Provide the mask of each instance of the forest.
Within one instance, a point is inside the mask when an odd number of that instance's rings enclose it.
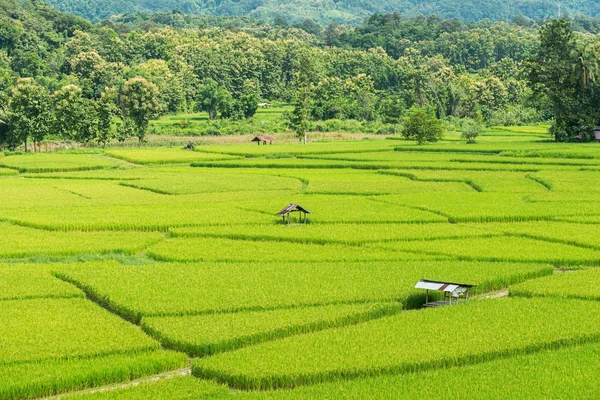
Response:
[[[481,0],[370,0],[366,1],[348,0],[295,0],[169,0],[47,0],[51,4],[57,6],[60,10],[98,21],[117,15],[136,12],[170,11],[177,8],[188,14],[207,14],[221,16],[247,16],[267,21],[283,18],[294,24],[308,18],[320,24],[336,23],[341,24],[360,25],[369,15],[400,12],[413,16],[420,15],[438,15],[444,18],[455,18],[471,22],[487,19],[494,20],[511,20],[520,15],[537,20],[567,15],[596,17],[600,16],[600,5],[595,0],[562,0],[558,1],[540,0],[487,1]]]
[[[231,120],[252,125],[258,102],[288,102],[296,106],[275,129],[312,130],[318,121],[338,121],[335,129],[344,130],[344,124],[362,124],[377,133],[395,133],[406,117],[421,111],[449,124],[514,125],[553,121],[554,138],[561,141],[588,140],[600,114],[597,99],[600,87],[596,82],[599,54],[595,33],[580,29],[582,21],[554,20],[540,25],[528,20],[468,23],[434,16],[374,15],[357,28],[334,24],[324,27],[308,20],[291,26],[285,23],[262,24],[246,19],[188,16],[177,10],[147,18],[116,19],[95,23],[56,10],[40,0],[0,0],[0,143],[11,150],[28,142],[39,143],[50,138],[103,145],[115,139],[124,140],[133,136],[143,143],[151,119],[168,113],[206,111],[211,121],[222,121],[205,134],[220,134],[219,127]]]

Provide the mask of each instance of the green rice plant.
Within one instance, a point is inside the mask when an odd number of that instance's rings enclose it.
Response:
[[[14,169],[4,168],[0,168],[0,176],[12,176],[17,175],[20,173]],[[0,164],[2,159],[0,157]]]
[[[558,221],[575,223],[576,224],[600,224],[600,215],[596,215],[592,216],[579,216],[559,217],[555,219]],[[574,225],[577,226],[579,225]]]
[[[14,155],[8,156],[0,159],[0,166],[17,170],[20,172],[54,172],[65,171],[90,170],[115,167],[114,163],[108,159],[97,156],[99,155],[77,154],[51,153],[32,153],[34,154]]]
[[[198,377],[217,380],[239,388],[250,389],[266,389],[319,383],[336,379],[375,376],[383,374],[397,374],[471,364],[500,358],[600,340],[600,303],[575,300],[507,298],[472,302],[452,307],[444,307],[386,317],[353,326],[338,328],[261,344],[196,360],[193,364],[193,374]],[[542,329],[539,324],[542,319],[545,323]],[[458,324],[460,328],[448,330]]]
[[[361,322],[401,312],[402,303],[358,303],[356,304],[342,304],[261,311],[213,314],[192,316],[158,317],[147,317],[142,320],[142,328],[170,348],[185,352],[194,357],[199,357],[252,345],[258,343],[309,332]]]
[[[247,211],[226,203],[170,203],[156,204],[126,205],[62,208],[45,208],[25,211],[15,210],[0,211],[0,217],[19,225],[56,231],[98,231],[102,230],[141,231],[166,231],[172,227],[191,226],[224,225],[234,223],[262,223],[275,220],[274,216],[266,216],[261,213]],[[135,203],[135,198],[128,198],[126,202]]]
[[[192,400],[208,396],[212,399],[278,400],[329,399],[335,400],[376,398],[381,399],[413,399],[426,400],[450,396],[454,398],[481,398],[497,400],[512,399],[546,399],[550,398],[569,399],[596,399],[599,382],[600,366],[597,361],[600,356],[600,346],[596,342],[579,346],[565,348],[492,360],[488,362],[456,368],[439,369],[410,374],[386,375],[330,382],[288,389],[261,391],[240,391],[230,392],[226,386],[215,387],[215,383],[190,377],[181,377],[155,382],[144,383],[135,387],[82,396],[85,400],[123,399],[140,400],[152,398],[167,398],[177,400]]]
[[[286,241],[298,243],[361,245],[367,243],[377,243],[399,241],[431,240],[445,238],[464,238],[491,235],[484,226],[472,224],[454,224],[442,223],[412,224],[374,223],[372,224],[327,224],[287,225],[280,224],[260,225],[236,225],[213,227],[191,227],[173,228],[169,230],[170,235],[177,238],[206,237],[264,241]]]
[[[428,194],[421,194],[417,193],[404,195],[380,196],[378,200],[404,206],[411,206],[419,209],[437,213],[446,217],[452,222],[513,222],[554,220],[558,217],[575,216],[598,215],[598,210],[596,204],[589,202],[581,202],[575,207],[571,204],[559,202],[530,202],[522,194],[506,193],[454,193],[445,193],[444,196],[432,196]]]
[[[546,221],[538,222],[508,223],[495,223],[485,224],[489,231],[496,231],[506,233],[512,235],[577,246],[591,248],[589,249],[600,250],[600,226],[592,224],[580,224],[554,221],[550,222]]]
[[[381,245],[392,250],[413,252],[425,255],[454,257],[460,260],[496,261],[511,262],[526,262],[549,263],[557,265],[591,265],[600,264],[600,251],[583,247],[517,236],[498,236],[500,237],[457,239],[444,239],[432,241],[407,242]]]
[[[154,351],[141,351],[134,354],[118,354],[80,359],[54,360],[41,362],[21,363],[0,368],[0,399],[4,400],[23,399],[30,399],[51,396],[67,392],[122,382],[179,368],[183,368],[187,363],[187,355],[170,351],[156,350]]]
[[[510,296],[534,297],[549,297],[570,298],[592,300],[600,300],[600,269],[588,269],[580,271],[561,273],[519,284],[510,288]]]
[[[532,173],[532,177],[548,183],[553,191],[580,192],[600,192],[600,180],[597,171],[555,171],[551,172],[547,171]]]
[[[241,262],[248,261],[273,262],[284,259],[295,262],[320,261],[348,261],[397,260],[406,260],[432,257],[417,256],[388,248],[383,249],[376,247],[367,248],[363,247],[334,244],[325,245],[293,243],[277,241],[259,241],[205,238],[177,238],[166,240],[148,248],[147,254],[158,261],[175,262],[206,261],[217,262]]]
[[[161,240],[163,235],[159,233],[131,232],[56,232],[0,223],[0,229],[4,242],[0,249],[0,258],[16,258],[34,255],[68,255],[98,253],[102,254],[111,253],[134,254]]]
[[[171,194],[214,193],[219,192],[244,191],[248,192],[261,190],[283,191],[288,191],[292,193],[298,192],[302,187],[302,182],[296,179],[269,175],[249,174],[222,173],[195,169],[194,174],[188,173],[184,175],[180,172],[174,173],[161,173],[133,182],[125,182],[121,184],[160,193]]]
[[[262,157],[269,154],[280,154],[285,153],[294,155],[307,154],[325,154],[367,152],[375,152],[393,149],[394,143],[384,140],[363,140],[357,141],[345,140],[343,141],[325,141],[313,142],[307,145],[301,145],[296,142],[276,142],[271,145],[265,145],[258,146],[254,143],[221,145],[201,146],[196,147],[196,152],[214,153],[250,157]]]
[[[36,209],[50,207],[70,207],[86,205],[90,201],[82,197],[62,190],[54,187],[47,182],[37,181],[20,177],[7,177],[0,180],[0,192],[2,195],[0,198],[0,213],[10,209]]]
[[[38,265],[0,265],[0,300],[8,300],[53,297],[83,297],[83,293],[75,287],[52,276],[50,269],[56,266]]]
[[[26,362],[89,357],[122,353],[130,353],[159,349],[159,344],[145,335],[140,329],[86,300],[78,298],[66,299],[40,299],[4,301],[0,302],[0,312],[3,317],[3,322],[0,326],[0,335],[11,345],[0,348],[0,365],[9,365]]]
[[[105,151],[105,155],[130,162],[135,164],[150,165],[185,163],[190,163],[196,161],[214,161],[241,158],[224,154],[217,154],[203,153],[186,150],[182,148],[144,148],[142,149],[113,149]]]
[[[213,312],[263,310],[304,306],[348,303],[397,301],[412,307],[421,301],[422,293],[412,288],[420,278],[445,280],[478,284],[475,293],[498,289],[530,278],[552,274],[553,266],[528,263],[489,263],[444,261],[344,262],[292,263],[285,260],[272,263],[203,263],[132,265],[97,264],[91,265],[65,266],[54,270],[57,276],[79,287],[90,297],[127,319],[139,323],[143,316],[168,316],[205,314]]]
[[[114,399],[127,400],[167,399],[174,400],[222,399],[238,396],[243,396],[243,393],[231,394],[227,386],[218,384],[212,381],[200,380],[190,376],[178,377],[160,380],[156,382],[153,381],[145,382],[135,386],[122,389],[80,395],[75,398],[85,400],[110,400]]]

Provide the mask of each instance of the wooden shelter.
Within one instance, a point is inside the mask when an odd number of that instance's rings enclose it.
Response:
[[[270,108],[272,105],[272,103],[268,102],[260,102],[262,103],[258,103],[258,107],[261,108]]]
[[[596,126],[594,130],[595,138],[596,140],[600,140],[600,126]]]
[[[460,299],[468,299],[469,289],[476,285],[459,283],[436,281],[421,279],[415,286],[416,289],[426,289],[426,301],[424,305],[426,307],[435,307],[445,305],[450,305],[458,303]],[[442,301],[429,302],[429,290],[439,291],[443,293]]]
[[[307,215],[313,213],[301,206],[296,204],[290,204],[284,208],[276,214],[282,217],[282,221],[285,225],[287,216],[287,224],[291,224],[291,213],[298,213],[299,217],[297,222],[301,224],[306,224],[308,221]]]
[[[257,142],[259,146],[261,143],[261,142],[265,145],[266,145],[268,141],[270,145],[274,141],[276,141],[275,137],[271,136],[256,136],[250,141],[253,142]]]

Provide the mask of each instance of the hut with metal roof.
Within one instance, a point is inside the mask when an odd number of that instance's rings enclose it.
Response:
[[[292,221],[291,217],[292,213],[298,213],[299,217],[297,222],[301,224],[306,224],[308,221],[308,214],[314,214],[302,206],[295,204],[290,204],[275,214],[282,217],[282,222],[285,223],[290,224]]]
[[[272,142],[276,141],[275,137],[271,136],[256,136],[250,141],[253,142],[257,142],[259,146],[262,142],[265,146],[267,143],[272,144]]]
[[[422,279],[415,285],[415,289],[422,289],[426,290],[426,301],[424,305],[426,307],[435,307],[445,305],[457,304],[460,299],[468,300],[469,290],[476,285],[450,282],[437,281]],[[431,290],[441,292],[443,293],[442,300],[439,301],[429,302],[429,291]]]

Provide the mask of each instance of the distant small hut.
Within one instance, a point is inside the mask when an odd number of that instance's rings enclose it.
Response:
[[[469,290],[476,285],[459,283],[436,281],[421,279],[415,286],[416,289],[426,289],[426,301],[424,305],[426,307],[436,307],[444,305],[448,305],[457,304],[461,298],[466,300],[467,298],[468,300]],[[430,290],[443,292],[443,296],[441,301],[429,302],[429,292]]]
[[[596,140],[600,140],[600,126],[596,126],[594,130],[595,138]]]
[[[256,136],[250,141],[253,142],[257,142],[259,146],[262,142],[265,146],[267,143],[272,144],[272,142],[276,141],[275,137],[271,136]]]
[[[298,221],[299,224],[306,224],[308,221],[308,214],[313,214],[313,213],[301,206],[296,204],[290,204],[284,208],[276,214],[282,217],[282,221],[285,225],[285,223],[290,224],[292,220],[290,215],[293,213],[298,213],[299,216]],[[285,220],[287,216],[287,221]]]
[[[272,105],[272,103],[268,102],[260,102],[262,103],[258,103],[258,107],[261,108],[270,108]]]

